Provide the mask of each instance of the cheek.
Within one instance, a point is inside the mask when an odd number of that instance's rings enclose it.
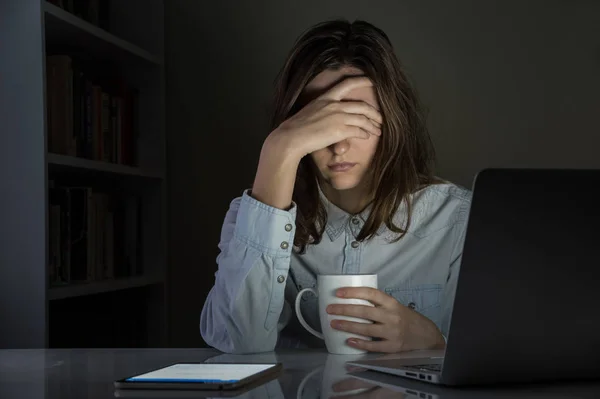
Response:
[[[376,152],[379,142],[380,138],[375,136],[371,136],[368,140],[362,140],[359,144],[358,152],[363,160],[371,160]]]
[[[327,150],[319,150],[310,154],[310,156],[317,167],[319,169],[321,169],[327,161],[328,153],[327,155]]]

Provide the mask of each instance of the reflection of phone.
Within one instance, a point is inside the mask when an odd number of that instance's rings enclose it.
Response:
[[[269,380],[282,370],[282,363],[255,364],[251,363],[246,364],[232,363],[177,363],[166,367],[149,371],[144,373],[128,377],[114,382],[115,388],[122,389],[158,389],[175,390],[179,389],[192,390],[231,390],[238,389],[258,380]]]

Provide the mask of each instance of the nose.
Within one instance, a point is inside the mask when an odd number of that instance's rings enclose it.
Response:
[[[336,155],[342,155],[347,152],[350,146],[350,144],[348,140],[347,139],[333,144],[329,147],[332,152]]]

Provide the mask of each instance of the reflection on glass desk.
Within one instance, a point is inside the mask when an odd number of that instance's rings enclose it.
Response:
[[[145,398],[200,398],[204,397],[273,398],[313,399],[324,398],[421,398],[429,399],[486,398],[600,398],[600,382],[590,383],[564,383],[493,387],[448,388],[348,367],[345,362],[353,360],[379,357],[375,354],[354,356],[331,355],[319,350],[284,351],[253,355],[228,355],[209,349],[94,349],[34,350],[0,350],[0,399],[27,398],[70,399],[130,397]],[[113,383],[117,379],[177,362],[248,362],[252,363],[281,362],[285,368],[278,378],[251,389],[233,392],[165,391],[136,392],[115,390]]]

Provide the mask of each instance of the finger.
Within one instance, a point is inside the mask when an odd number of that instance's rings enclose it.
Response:
[[[378,389],[371,392],[368,399],[403,399],[408,397],[404,394],[391,389],[382,387],[378,387]],[[410,395],[411,398],[414,398],[414,395]]]
[[[338,115],[342,119],[343,123],[347,125],[359,127],[364,130],[374,135],[379,136],[381,135],[381,130],[379,126],[373,121],[366,116],[361,114],[353,114],[343,113]]]
[[[345,125],[338,132],[338,137],[336,141],[337,142],[352,138],[368,139],[373,136],[373,134],[365,130],[360,127],[355,126]]]
[[[377,385],[363,381],[357,379],[352,377],[349,377],[345,379],[335,383],[332,387],[333,392],[340,393],[353,390],[371,388]]]
[[[362,299],[370,302],[377,306],[380,306],[390,308],[398,305],[398,301],[391,296],[377,289],[369,287],[344,287],[337,290],[336,295],[342,298],[347,298]]]
[[[349,76],[344,79],[340,82],[334,86],[322,95],[324,97],[333,99],[339,101],[345,97],[349,92],[358,88],[367,87],[373,87],[373,83],[368,77],[364,76]]]
[[[346,124],[358,126],[368,131],[373,134],[380,136],[381,134],[381,127],[382,125],[363,114],[343,113],[342,112],[342,116]]]
[[[379,308],[367,305],[345,304],[332,304],[327,306],[326,310],[328,314],[355,317],[376,322],[383,323],[387,322],[389,318],[388,315],[389,312],[383,308]]]
[[[361,114],[366,116],[370,119],[375,122],[379,128],[383,122],[383,117],[379,110],[372,105],[364,101],[343,101],[339,102],[331,103],[342,112],[354,114]]]
[[[358,366],[346,364],[344,368],[346,373],[351,373],[356,372],[365,371],[368,370],[360,366]]]
[[[366,323],[362,322],[357,322],[346,320],[339,319],[335,319],[330,322],[331,327],[337,330],[343,331],[367,337],[382,338],[386,338],[389,333],[389,327],[383,324]]]

